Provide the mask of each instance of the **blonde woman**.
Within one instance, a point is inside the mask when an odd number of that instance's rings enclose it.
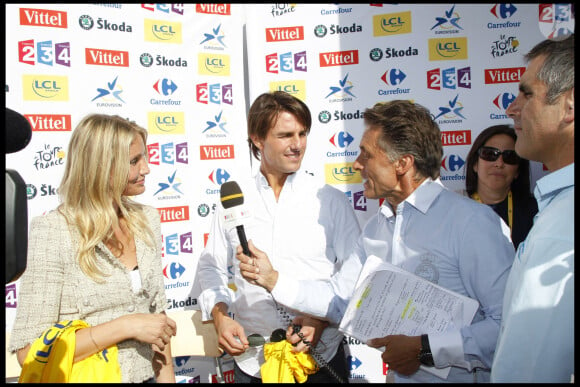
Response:
[[[18,361],[23,364],[32,342],[44,331],[61,320],[83,320],[91,326],[77,331],[73,362],[77,362],[112,345],[117,345],[122,382],[175,382],[170,344],[170,339],[176,332],[176,323],[165,315],[166,299],[162,274],[160,217],[155,208],[136,203],[131,198],[145,191],[145,177],[149,172],[146,149],[147,131],[137,125],[118,116],[92,114],[85,117],[74,130],[70,141],[64,175],[59,190],[61,204],[54,210],[32,220],[29,235],[27,267],[21,279],[16,317],[8,350],[17,353]]]

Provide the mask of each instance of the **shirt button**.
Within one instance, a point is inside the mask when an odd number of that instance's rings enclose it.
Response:
[[[83,302],[84,307],[85,306],[89,306],[90,305],[90,301],[87,299],[86,298]]]
[[[155,307],[156,305],[156,301],[152,301],[151,303],[151,307]]]
[[[128,308],[128,312],[134,312],[135,308],[135,307],[134,305],[130,305]]]

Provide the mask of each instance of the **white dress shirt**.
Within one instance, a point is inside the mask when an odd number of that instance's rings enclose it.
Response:
[[[326,317],[334,321],[340,321],[352,294],[358,275],[368,256],[374,255],[450,290],[477,300],[480,306],[470,326],[455,328],[441,334],[429,334],[429,340],[436,367],[440,368],[451,366],[446,382],[462,382],[489,381],[489,374],[498,334],[505,285],[514,255],[514,249],[509,236],[509,229],[497,214],[489,207],[446,189],[439,180],[426,179],[413,193],[397,206],[395,214],[386,201],[377,214],[367,221],[353,254],[343,265],[343,269],[333,277],[331,282],[320,282],[313,283],[281,274],[272,292],[278,301],[290,306],[300,305],[304,312]],[[395,373],[395,382],[444,382],[440,378],[421,369],[408,378]],[[315,299],[307,296],[316,293]],[[472,372],[477,367],[477,376]]]
[[[250,215],[242,222],[248,240],[252,240],[255,246],[267,254],[274,268],[279,272],[296,278],[327,280],[349,256],[360,233],[360,228],[353,209],[344,193],[333,187],[319,183],[317,179],[305,172],[298,171],[287,178],[277,201],[264,176],[259,172],[255,178],[239,182],[244,198],[243,208]],[[228,229],[221,217],[223,210],[222,206],[217,207],[206,246],[200,257],[197,274],[202,292],[199,297],[203,320],[212,320],[211,310],[219,301],[229,305],[229,311],[244,328],[246,335],[258,333],[267,339],[276,328],[287,328],[290,322],[282,318],[270,293],[261,287],[249,283],[241,276],[235,250],[240,243],[235,227]],[[333,358],[343,337],[334,324],[324,330],[321,341],[316,348],[327,362]],[[260,377],[260,365],[264,362],[263,347],[249,349],[244,355],[234,357],[239,367],[249,375]],[[295,310],[284,308],[292,319],[302,309],[298,304]],[[317,294],[310,294],[314,299]]]

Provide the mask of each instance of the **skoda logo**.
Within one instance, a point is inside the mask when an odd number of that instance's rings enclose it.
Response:
[[[319,25],[315,27],[314,32],[315,36],[319,37],[320,38],[324,37],[327,33],[327,28],[323,25]]]
[[[88,15],[83,15],[79,17],[79,26],[85,30],[90,30],[94,26],[94,22],[92,18]]]
[[[30,184],[26,184],[26,191],[27,199],[29,200],[34,198],[37,194],[37,189],[34,185]]]
[[[382,59],[383,55],[382,50],[378,48],[375,48],[371,50],[369,54],[371,60],[374,61],[378,61]]]
[[[322,123],[327,123],[331,120],[331,116],[330,112],[326,111],[321,111],[318,116],[319,121]]]
[[[153,58],[150,54],[146,53],[143,53],[140,57],[140,63],[145,67],[150,67],[153,63]]]
[[[198,206],[198,215],[202,217],[204,217],[208,215],[210,210],[209,206],[205,203]]]

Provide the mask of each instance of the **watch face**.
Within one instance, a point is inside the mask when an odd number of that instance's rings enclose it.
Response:
[[[422,353],[420,357],[420,361],[423,365],[431,367],[435,366],[434,365],[434,361],[431,353]]]

